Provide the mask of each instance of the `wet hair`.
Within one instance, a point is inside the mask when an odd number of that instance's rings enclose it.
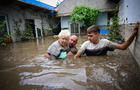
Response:
[[[61,30],[61,31],[58,36],[59,38],[64,37],[70,37],[70,31],[68,30]]]
[[[98,26],[97,25],[93,25],[89,27],[88,26],[87,33],[91,33],[92,32],[98,34],[96,33],[100,33],[100,30]]]

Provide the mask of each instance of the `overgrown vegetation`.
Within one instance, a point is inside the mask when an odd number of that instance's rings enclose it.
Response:
[[[20,39],[18,40],[20,40],[21,38],[22,32],[21,34],[20,28],[21,24],[21,20],[18,21],[14,20],[13,19],[14,25],[14,29],[12,33],[12,35],[15,35],[16,36],[16,40]]]
[[[6,22],[7,21],[3,20],[0,26],[0,35],[1,33],[0,40],[0,47],[5,47],[7,44],[8,43],[12,41],[11,36],[7,34],[9,33],[6,32]]]
[[[118,13],[119,9],[119,5],[116,5],[115,12],[114,10],[114,15],[112,21],[112,25],[110,25],[109,30],[108,39],[113,41],[118,40],[123,40],[122,36],[120,35],[120,31],[118,27],[119,25],[118,21],[119,21]]]
[[[71,22],[74,23],[79,22],[83,24],[83,27],[87,27],[86,28],[94,24],[98,15],[100,11],[99,10],[95,8],[93,9],[89,7],[84,6],[80,5],[82,6],[76,6],[72,12],[71,17]]]
[[[21,36],[21,40],[23,41],[27,40],[31,40],[34,39],[33,33],[31,28],[27,28],[23,33]]]

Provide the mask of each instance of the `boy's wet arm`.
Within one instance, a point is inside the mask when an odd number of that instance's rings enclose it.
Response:
[[[74,58],[80,57],[81,53],[81,52],[78,51],[75,55]]]
[[[122,44],[117,44],[116,47],[117,49],[124,50],[128,48],[136,36],[139,28],[139,23],[138,21],[135,25],[135,26],[131,35],[128,39],[127,41],[126,41]]]

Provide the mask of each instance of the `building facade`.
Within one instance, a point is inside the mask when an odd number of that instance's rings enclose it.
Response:
[[[56,26],[58,21],[57,18],[54,18],[52,13],[50,12],[53,10],[49,9],[32,4],[21,1],[16,1],[12,3],[7,5],[1,6],[0,7],[0,20],[2,21],[6,21],[5,29],[8,34],[10,34],[13,40],[13,42],[20,41],[20,40],[19,36],[15,34],[16,30],[19,30],[21,34],[23,32],[30,27],[32,30],[34,38],[42,37],[43,35],[47,35],[48,31],[51,25],[52,27],[55,26]]]
[[[108,20],[111,20],[110,14],[114,11],[116,3],[115,3],[111,0],[64,0],[57,8],[57,16],[61,18],[61,29],[69,29],[70,27],[70,16],[75,6],[83,5],[86,6],[93,8],[95,8],[99,9],[102,13],[99,14],[97,20],[96,19],[96,24],[101,27],[106,27],[108,23]]]

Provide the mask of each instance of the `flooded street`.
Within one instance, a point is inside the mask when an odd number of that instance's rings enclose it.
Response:
[[[46,37],[43,39],[34,40],[34,41],[19,42],[12,44],[8,45],[6,48],[0,49],[0,90],[140,90],[140,69],[128,50],[123,51],[117,50],[113,52],[107,52],[109,53],[105,56],[84,56],[75,60],[74,61],[73,57],[68,57],[67,59],[63,60],[51,60],[51,61],[44,57],[44,55],[49,45],[57,39],[53,39],[50,35],[50,37]],[[84,36],[79,39],[78,43],[78,47],[80,46],[82,42],[88,39]]]

